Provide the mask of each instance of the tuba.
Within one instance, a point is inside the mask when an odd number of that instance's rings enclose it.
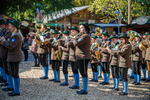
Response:
[[[129,41],[133,41],[135,33],[136,35],[137,33],[137,32],[132,30],[128,30],[130,31],[127,31],[127,34],[130,36]]]
[[[96,27],[95,32],[96,37],[98,34],[98,33],[102,33],[102,29],[98,27]]]
[[[35,26],[37,33],[38,37],[40,35],[40,31],[43,27],[43,24],[39,23],[35,25]],[[42,41],[37,39],[36,38],[36,42],[39,48],[42,44]]]

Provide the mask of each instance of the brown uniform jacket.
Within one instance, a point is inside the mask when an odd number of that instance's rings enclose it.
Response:
[[[2,44],[1,49],[1,55],[2,59],[7,59],[7,57],[8,49],[4,46]],[[6,40],[10,38],[11,36],[11,32],[7,31],[7,35],[5,36],[4,36]]]
[[[0,35],[1,37],[5,34],[6,30],[7,29],[3,28],[0,30]],[[1,52],[2,48],[1,50],[2,46],[0,43],[0,59],[2,59],[2,50]]]
[[[147,40],[148,44],[148,48],[146,50],[146,58],[145,59],[149,61],[150,61],[150,40]]]
[[[74,43],[75,47],[76,45],[76,50],[75,54],[76,56],[76,60],[90,59],[91,59],[90,50],[91,43],[91,39],[89,34],[82,34],[79,39],[75,42]]]
[[[32,43],[31,52],[36,53],[37,53],[38,45],[37,47],[36,39],[33,39]]]
[[[75,52],[75,47],[73,43],[71,42],[68,43],[69,53],[69,61],[71,61],[75,62],[76,61]]]
[[[49,52],[49,48],[45,45],[44,44],[42,45],[39,47],[38,46],[37,53],[40,54],[44,54]],[[41,35],[44,36],[44,40],[51,37],[50,36],[49,34],[51,34],[47,32],[44,34]],[[38,36],[35,38],[39,39],[39,36]]]
[[[65,40],[65,41],[62,47],[63,47],[62,52],[62,60],[68,60],[69,58],[69,47],[67,45],[67,40]]]
[[[142,61],[142,51],[140,50],[138,44],[140,43],[137,44],[133,46],[132,47],[133,60],[134,61]]]
[[[90,52],[91,50],[91,61],[89,62],[94,63],[98,63],[98,59],[97,61],[96,56],[95,52],[97,51],[93,50],[96,45],[96,43],[92,43],[91,48]]]
[[[118,64],[118,55],[114,55],[115,50],[114,52],[113,49],[117,47],[119,45],[118,42],[114,45],[111,45],[111,47],[108,51],[110,55],[110,65],[117,66]]]
[[[117,55],[119,55],[119,67],[123,67],[128,68],[131,66],[131,61],[130,56],[132,51],[132,47],[131,44],[125,44],[120,51],[117,51]]]
[[[105,41],[105,42],[101,44],[102,49],[101,52],[101,62],[109,62],[109,59],[110,55],[106,49],[106,47],[110,45],[110,41]],[[106,50],[106,51],[105,52],[105,50]]]
[[[20,34],[22,33],[17,32],[16,34],[12,36],[8,39],[6,40],[8,41],[5,41],[1,44],[4,46],[7,48],[8,48],[7,61],[10,62],[20,62],[22,59],[21,49],[22,43],[22,36]]]

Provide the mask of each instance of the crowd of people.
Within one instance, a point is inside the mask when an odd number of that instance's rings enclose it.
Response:
[[[88,94],[88,80],[89,82],[88,75],[88,64],[91,64],[91,67],[93,74],[92,82],[98,82],[98,79],[102,77],[102,71],[103,73],[103,77],[104,81],[98,84],[104,85],[108,85],[110,76],[110,67],[111,69],[114,85],[111,89],[119,92],[119,81],[122,80],[123,90],[118,95],[128,95],[127,89],[128,87],[128,69],[131,68],[131,78],[134,78],[134,82],[131,84],[140,85],[140,80],[146,81],[150,81],[150,35],[147,31],[143,36],[138,33],[132,34],[128,34],[124,32],[118,35],[114,34],[110,36],[108,32],[104,31],[105,32],[96,31],[96,34],[90,34],[90,29],[88,24],[83,22],[79,22],[79,27],[73,26],[70,28],[61,32],[57,30],[49,31],[46,25],[42,24],[36,24],[36,32],[33,31],[28,34],[32,37],[32,42],[31,51],[34,55],[35,61],[34,67],[42,66],[44,72],[44,76],[39,79],[48,79],[49,66],[48,59],[48,55],[50,54],[51,65],[53,72],[54,78],[48,80],[56,83],[60,83],[60,86],[69,86],[68,77],[68,65],[70,62],[72,70],[74,79],[74,85],[69,87],[71,89],[80,89],[79,78],[79,72],[82,77],[83,88],[79,91],[77,91],[77,94]],[[19,89],[20,85],[19,70],[19,63],[22,59],[21,54],[21,48],[23,47],[25,49],[24,52],[26,54],[29,48],[28,46],[30,41],[26,38],[24,39],[19,29],[19,24],[14,20],[6,19],[2,19],[0,22],[0,28],[1,26],[0,33],[1,37],[0,38],[0,82],[5,84],[0,84],[8,87],[1,89],[4,91],[13,91],[7,95],[11,96],[16,96],[20,95]],[[61,83],[60,76],[60,68],[61,64],[65,80],[65,82]],[[144,76],[145,77],[141,79],[141,68]],[[146,80],[146,70],[148,70],[148,77]],[[22,47],[22,40],[26,43]],[[14,87],[13,84],[13,78],[14,80]],[[24,58],[27,60],[27,57]]]

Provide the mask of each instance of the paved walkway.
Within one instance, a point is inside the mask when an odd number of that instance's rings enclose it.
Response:
[[[128,96],[120,96],[119,97],[118,92],[110,90],[109,88],[113,86],[113,82],[111,77],[110,80],[110,85],[105,86],[99,85],[99,81],[100,82],[104,81],[101,79],[100,78],[98,83],[89,82],[88,89],[88,95],[80,95],[76,94],[76,90],[72,90],[68,87],[74,84],[74,82],[73,77],[69,77],[69,86],[64,87],[59,86],[59,84],[57,83],[50,82],[47,80],[40,80],[39,77],[43,76],[43,71],[41,67],[31,67],[34,63],[33,57],[32,54],[29,54],[29,61],[26,62],[22,61],[20,65],[20,70],[21,84],[20,91],[21,95],[16,97],[9,97],[6,92],[1,91],[2,87],[0,87],[0,100],[150,100],[150,82],[141,82],[141,85],[139,86],[135,86],[132,84],[130,84],[134,81],[130,79],[129,80]],[[89,80],[92,78],[92,72],[90,67],[89,66],[88,72]],[[49,78],[53,78],[53,72],[50,66],[49,73]],[[61,82],[64,82],[64,79],[62,71],[61,72]],[[80,77],[80,90],[82,87],[82,81]],[[71,69],[69,66],[69,75],[72,75]],[[120,85],[119,87],[121,92],[122,88],[122,85],[120,81]]]

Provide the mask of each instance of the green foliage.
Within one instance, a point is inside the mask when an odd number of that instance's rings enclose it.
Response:
[[[123,18],[123,19],[127,21],[128,15],[128,0],[95,0],[91,6],[90,6],[89,10],[96,13],[97,14],[101,17],[104,17],[104,19],[100,21],[105,22],[107,21],[108,22],[111,20],[119,18],[117,16],[117,14],[114,14],[114,11],[117,10],[120,12]],[[134,19],[137,17],[142,16],[140,15],[144,15],[149,16],[150,15],[149,10],[150,12],[150,8],[148,4],[149,4],[149,0],[131,0],[131,18]],[[144,3],[138,2],[140,1],[144,1]]]
[[[15,19],[19,20],[19,21],[23,18],[29,20],[33,20],[31,21],[35,20],[36,14],[37,4],[40,3],[41,3],[42,7],[44,11],[44,15],[46,15],[52,12],[59,11],[63,9],[68,9],[73,7],[74,5],[72,4],[72,0],[2,0],[0,4],[1,9],[0,10],[0,15],[2,15],[3,14]]]

